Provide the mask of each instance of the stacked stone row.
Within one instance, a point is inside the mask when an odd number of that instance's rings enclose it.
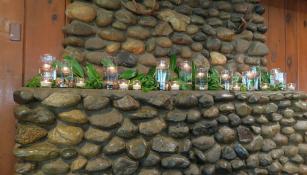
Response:
[[[15,116],[18,121],[17,125],[16,142],[14,153],[18,159],[16,166],[16,173],[41,175],[46,174],[104,174],[127,175],[132,174],[149,175],[164,174],[162,175],[179,174],[191,175],[206,174],[307,174],[307,157],[307,106],[305,94],[293,92],[236,94],[225,92],[215,92],[210,95],[195,92],[177,94],[152,92],[148,94],[139,92],[126,95],[108,91],[104,91],[103,96],[82,93],[77,90],[70,92],[58,90],[52,92],[27,89],[15,92],[14,97],[16,102],[20,104],[15,110]]]
[[[120,0],[91,0],[87,1],[75,1],[68,6],[66,12],[67,16],[71,19],[71,22],[65,26],[63,30],[66,35],[64,42],[65,49],[63,55],[69,55],[73,56],[82,63],[90,62],[96,65],[102,72],[101,63],[101,59],[108,57],[110,54],[114,56],[114,60],[119,66],[121,71],[127,68],[135,68],[142,73],[146,73],[150,67],[155,66],[158,59],[175,54],[181,59],[188,60],[193,60],[197,66],[209,68],[213,66],[221,70],[227,68],[235,72],[242,72],[248,70],[250,66],[257,65],[266,66],[267,62],[266,56],[269,51],[265,43],[267,37],[263,34],[267,31],[262,14],[264,13],[264,8],[259,4],[259,0],[234,0],[222,1],[200,0],[172,0],[158,1],[154,11],[149,15],[141,15],[131,12],[122,5]],[[146,0],[142,3],[146,8],[151,9],[155,0]]]

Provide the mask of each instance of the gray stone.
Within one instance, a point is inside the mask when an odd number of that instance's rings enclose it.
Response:
[[[205,108],[212,106],[214,104],[214,100],[212,96],[207,94],[204,95],[199,98],[199,102],[202,107]]]
[[[173,34],[173,30],[172,27],[168,24],[170,23],[165,22],[161,21],[163,22],[159,22],[156,26],[154,30],[154,34],[160,36],[167,36],[171,34],[172,32]]]
[[[286,135],[289,135],[294,133],[295,131],[293,127],[283,127],[282,129],[282,133]]]
[[[185,157],[181,155],[171,155],[171,156],[163,158],[161,161],[161,165],[166,168],[186,168],[190,165],[190,161]]]
[[[267,152],[271,151],[271,150],[276,148],[277,146],[275,142],[270,139],[264,139],[263,144],[262,151]]]
[[[268,168],[268,171],[271,173],[277,174],[275,173],[280,173],[282,169],[282,165],[277,161],[273,162]]]
[[[219,111],[217,107],[213,106],[209,108],[204,110],[202,113],[203,113],[203,117],[206,118],[215,118],[219,116]]]
[[[13,96],[15,102],[19,104],[26,104],[33,101],[34,99],[33,93],[29,92],[31,91],[23,90],[16,90],[18,91],[14,91]]]
[[[280,130],[280,125],[276,124],[274,125],[269,126],[263,125],[262,124],[261,131],[262,129],[262,134],[264,137],[271,138],[275,136]]]
[[[215,164],[216,168],[215,172],[219,174],[230,174],[232,172],[232,168],[230,163],[228,161],[222,160],[220,160]]]
[[[232,94],[228,92],[224,91],[222,92],[221,92],[214,94],[214,100],[220,102],[231,101],[235,99],[235,96]]]
[[[218,51],[220,48],[222,43],[221,42],[219,39],[211,37],[209,37],[206,42],[206,45],[205,45],[208,50],[211,51]]]
[[[249,115],[245,117],[241,120],[242,122],[242,124],[247,125],[253,125],[255,122],[255,118],[253,116]]]
[[[139,21],[138,24],[146,27],[155,27],[157,23],[157,19],[151,16],[142,16]]]
[[[177,95],[176,94],[175,100],[174,98],[175,104],[176,106],[182,108],[188,108],[196,106],[198,104],[198,100],[196,96],[189,94],[185,93],[181,93]]]
[[[76,157],[77,157],[78,153],[75,149],[70,148],[66,148],[62,150],[61,153],[61,157],[64,159],[72,159]]]
[[[112,166],[111,161],[105,158],[94,158],[96,159],[89,160],[86,165],[85,170],[91,172],[100,171],[105,170],[111,167]]]
[[[295,111],[300,112],[306,112],[307,110],[307,103],[302,101],[299,101],[294,103],[295,107]]]
[[[150,120],[152,121],[141,122],[139,125],[139,132],[144,135],[148,136],[152,136],[157,134],[161,132],[162,130],[166,128],[166,122],[165,124],[164,120],[156,118],[157,119]]]
[[[28,163],[16,163],[15,166],[15,172],[21,174],[29,173],[31,171],[35,169],[35,165],[32,163],[26,162]]]
[[[127,31],[127,35],[134,38],[143,40],[147,38],[151,35],[150,32],[150,31],[143,27],[139,26],[132,26],[128,28]]]
[[[130,156],[134,159],[140,159],[144,157],[147,152],[147,145],[146,141],[142,138],[135,138],[137,139],[133,139],[127,142],[129,143],[126,144],[126,148],[129,156]]]
[[[100,114],[96,114],[90,117],[89,120],[91,124],[98,127],[107,128],[112,128],[117,126],[121,124],[123,120],[123,117],[121,113],[120,114],[117,110],[113,110],[111,111],[106,113]]]
[[[121,6],[120,1],[118,0],[111,1],[105,0],[95,0],[95,3],[99,6],[103,8],[114,10],[119,9]]]
[[[120,10],[116,12],[115,13],[115,17],[117,20],[126,24],[136,24],[137,22],[137,18],[134,14],[127,10],[123,9]]]
[[[258,154],[254,154],[250,155],[246,161],[246,163],[247,167],[252,168],[257,168],[259,165],[259,159]]]
[[[219,20],[221,19],[214,17],[210,17],[212,18],[207,18],[206,21],[206,23],[210,25],[211,26],[215,27],[220,26],[223,24],[222,20]]]
[[[221,127],[215,135],[215,137],[218,142],[225,143],[232,143],[236,138],[236,132],[232,129],[226,126],[222,126],[224,127]]]
[[[81,99],[80,95],[75,94],[71,93],[68,93],[56,92],[52,94],[44,100],[43,99],[42,104],[52,107],[56,107],[61,108],[59,107],[63,108],[73,106],[77,104],[81,101]]]
[[[303,132],[307,131],[307,121],[300,120],[299,119],[295,125],[294,124],[294,129],[298,131],[305,131]]]
[[[64,33],[69,35],[84,36],[89,36],[95,34],[95,32],[94,28],[86,23],[81,22],[79,21],[73,20],[71,23],[64,26],[63,31]]]
[[[183,33],[175,33],[171,36],[171,41],[172,39],[173,43],[181,45],[189,45],[193,43],[193,41],[191,37],[190,36]]]
[[[139,102],[135,100],[135,99],[130,96],[126,96],[118,100],[114,101],[113,102],[114,107],[115,107],[121,110],[126,111],[134,110],[139,108],[140,106]]]
[[[245,103],[237,103],[236,105],[235,103],[236,112],[238,115],[242,117],[250,115],[252,111],[252,108],[248,105]]]
[[[176,122],[178,122],[186,120],[187,115],[184,111],[176,109],[175,110],[168,112],[166,118],[167,121]]]
[[[299,172],[299,167],[294,164],[290,162],[289,162],[285,164],[283,168],[283,172],[290,174],[294,174]]]
[[[205,120],[203,121],[201,121],[195,124],[194,125],[192,129],[193,134],[199,136],[199,135],[208,134],[212,134],[216,132],[218,128],[218,124],[216,120],[209,121]]]
[[[150,151],[146,157],[141,161],[142,166],[149,167],[157,165],[160,161],[160,157],[159,154],[156,153],[152,151]]]
[[[234,113],[232,113],[228,115],[228,117],[230,121],[230,126],[235,127],[240,125],[241,124],[241,120],[239,116]]]
[[[85,41],[84,47],[89,50],[98,50],[104,48],[107,44],[106,42],[98,37],[92,37],[94,38],[89,38],[89,39]]]
[[[58,160],[47,163],[42,166],[42,168],[41,168],[44,173],[50,175],[56,175],[66,173],[69,171],[69,167],[68,164],[67,164],[63,161],[59,159]]]
[[[124,151],[126,146],[125,141],[122,139],[118,137],[113,137],[105,147],[104,145],[103,151],[105,154],[109,154],[110,155],[120,153]]]
[[[120,157],[114,161],[112,167],[113,173],[117,175],[130,175],[135,173],[138,168],[138,162],[132,160],[127,157]]]
[[[86,96],[83,100],[83,105],[86,110],[97,110],[102,109],[108,106],[110,102],[109,98],[101,96]]]
[[[232,147],[228,146],[225,146],[222,150],[222,158],[223,158],[227,160],[232,160],[236,158],[237,157],[235,152]]]
[[[264,44],[260,42],[259,42],[256,41],[252,42],[248,50],[248,54],[251,56],[264,56],[268,54],[269,52],[269,51],[268,47]]]
[[[298,154],[299,150],[298,147],[291,145],[287,145],[289,146],[283,146],[282,149],[284,150],[285,154],[285,156],[290,157],[292,157]]]
[[[272,113],[277,112],[278,108],[278,106],[274,103],[270,103],[265,106],[265,111],[267,114],[271,114]]]
[[[134,67],[137,63],[137,57],[133,54],[132,54],[128,52],[122,51],[118,53],[114,61],[117,65],[121,66],[130,67]]]
[[[101,27],[103,27],[111,24],[113,20],[113,12],[108,10],[102,9],[102,8],[98,10],[97,11],[96,24]]]
[[[244,126],[240,126],[237,128],[238,138],[239,136],[239,141],[243,143],[248,143],[252,141],[253,139],[253,135],[250,129]]]
[[[205,153],[206,158],[207,156],[207,161],[210,163],[214,163],[218,161],[220,159],[221,153],[221,146],[217,144],[214,146]]]
[[[146,102],[153,105],[157,107],[159,107],[163,108],[168,109],[172,108],[172,101],[170,96],[169,95],[161,94],[157,94],[153,96],[144,97],[146,98]]]
[[[282,134],[278,133],[274,136],[274,138],[273,139],[276,144],[279,145],[287,145],[288,143],[288,137]]]
[[[214,146],[215,142],[214,138],[213,137],[205,136],[200,136],[200,137],[192,139],[192,142],[193,146],[194,146],[201,150],[207,150]]]
[[[199,121],[201,118],[201,113],[197,110],[191,109],[193,110],[189,110],[187,114],[187,122],[192,123]]]
[[[152,140],[152,149],[155,151],[162,153],[173,153],[177,151],[178,149],[178,144],[174,139],[167,137],[159,135],[157,136],[155,136]]]
[[[168,134],[173,137],[176,138],[180,138],[188,136],[189,132],[189,128],[187,126],[181,125],[178,124],[178,125],[169,126],[168,130]]]
[[[232,168],[235,170],[241,169],[245,167],[245,162],[239,159],[235,159],[231,161]]]
[[[206,34],[205,34],[201,32],[197,32],[193,37],[193,40],[197,42],[201,42],[206,40],[207,38]]]
[[[238,157],[242,159],[247,159],[249,155],[248,151],[240,144],[235,144],[234,147],[234,149]]]
[[[128,118],[125,118],[123,122],[121,127],[117,130],[116,134],[120,137],[125,138],[130,138],[134,136],[137,132],[138,131],[138,127],[133,124]]]
[[[160,175],[160,174],[159,170],[155,169],[141,169],[138,175]]]
[[[229,113],[234,112],[235,108],[233,103],[224,103],[226,104],[222,104],[219,106],[219,110],[223,113],[227,113],[225,114]]]

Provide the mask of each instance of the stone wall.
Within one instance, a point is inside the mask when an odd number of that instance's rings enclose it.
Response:
[[[146,175],[162,175],[239,174],[307,174],[307,112],[306,94],[298,92],[252,92],[248,93],[210,92],[156,92],[144,93],[140,91],[117,91],[95,90],[65,89],[22,89],[14,93],[14,99],[19,104],[14,110],[17,121],[16,145],[14,153],[18,159],[16,166],[16,174],[23,174],[39,175],[48,174],[76,174],[88,174],[99,175],[104,174],[127,175],[133,174]]]
[[[102,58],[113,56],[121,71],[127,68],[135,68],[142,73],[147,72],[150,67],[156,65],[156,60],[165,57],[175,54],[182,60],[193,60],[198,67],[207,67],[213,66],[221,70],[227,68],[231,70],[241,72],[249,69],[249,66],[256,65],[266,66],[267,62],[266,56],[269,51],[265,44],[266,38],[264,34],[267,30],[263,17],[264,9],[259,3],[260,0],[229,0],[225,1],[209,0],[137,0],[137,10],[131,0],[88,0],[86,1],[76,0],[67,7],[66,14],[72,21],[65,26],[63,30],[66,35],[64,43],[65,49],[63,55],[71,55],[77,58],[80,62],[85,63],[87,62],[95,64],[100,71],[103,71],[100,63]]]

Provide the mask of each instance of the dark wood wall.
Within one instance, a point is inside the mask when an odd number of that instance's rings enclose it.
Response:
[[[14,159],[12,154],[12,150],[14,145],[15,120],[12,114],[13,106],[12,92],[22,86],[23,83],[36,74],[39,63],[39,56],[45,53],[50,53],[58,57],[62,50],[62,45],[63,35],[60,28],[66,23],[64,11],[68,0],[20,0],[16,1],[8,0],[0,0],[0,100],[0,132],[2,135],[0,141],[0,174],[7,175],[13,174]],[[307,90],[307,59],[307,0],[262,0],[267,8],[265,16],[269,30],[267,34],[267,41],[271,51],[268,57],[270,68],[279,67],[288,73],[289,81],[298,83],[300,90]],[[22,25],[22,36],[21,41],[10,41],[9,34],[9,23],[18,23]]]

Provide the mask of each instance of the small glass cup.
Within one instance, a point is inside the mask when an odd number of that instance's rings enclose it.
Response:
[[[180,86],[179,82],[175,81],[172,81],[170,86],[172,91],[176,91],[180,90]]]
[[[118,79],[118,74],[117,67],[115,65],[111,65],[107,67],[106,68],[106,73],[105,71],[106,79],[106,88],[109,90],[111,90],[115,88],[116,82]]]
[[[195,79],[196,82],[195,83],[196,89],[201,90],[208,90],[208,71],[204,68],[198,68],[197,71]]]
[[[295,91],[296,89],[296,84],[294,83],[288,83],[287,86],[287,90],[290,91]]]
[[[161,59],[157,65],[156,70],[156,81],[158,82],[159,90],[162,91],[166,91],[168,87],[169,73],[169,66],[166,62],[166,61],[162,59],[162,61]]]
[[[221,72],[221,77],[220,75],[222,86],[223,84],[224,90],[231,90],[231,81],[232,75],[231,71],[227,70],[225,70]]]
[[[132,89],[135,90],[141,90],[142,89],[141,82],[138,80],[134,80],[132,83]]]
[[[129,81],[127,80],[120,80],[119,83],[119,89],[122,90],[128,90],[129,88]]]
[[[85,79],[80,77],[78,77],[77,76],[76,81],[75,83],[76,87],[80,88],[84,88],[86,84],[85,83]]]
[[[180,64],[180,68],[181,68],[179,73],[179,77],[183,82],[184,83],[187,85],[191,85],[192,83],[192,67],[190,62],[185,60],[186,61],[184,61]]]
[[[234,83],[232,89],[234,91],[240,91],[241,89],[241,84],[239,83]]]
[[[261,86],[261,90],[265,91],[269,89],[269,84],[267,83],[262,83]]]

